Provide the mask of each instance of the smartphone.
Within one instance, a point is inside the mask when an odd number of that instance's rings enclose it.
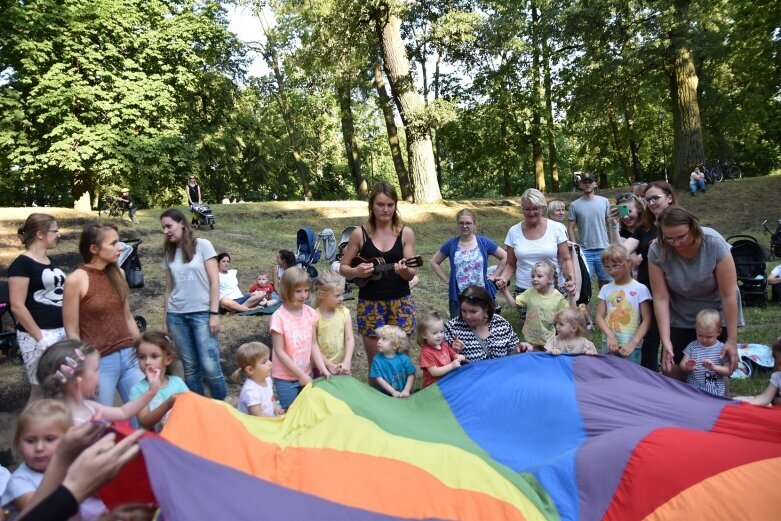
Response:
[[[627,216],[630,214],[630,210],[629,205],[625,204],[619,204],[618,207],[618,215],[622,217]]]

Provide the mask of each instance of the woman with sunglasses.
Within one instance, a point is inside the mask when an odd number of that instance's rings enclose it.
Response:
[[[537,262],[546,261],[552,264],[559,274],[558,283],[560,288],[571,294],[575,292],[574,270],[569,248],[567,230],[564,225],[543,216],[547,207],[547,201],[540,191],[532,188],[525,191],[520,199],[524,220],[510,228],[505,239],[507,254],[507,261],[503,271],[495,276],[497,289],[503,290],[511,278],[515,278],[515,295],[519,294],[531,287],[531,276],[532,268]],[[525,307],[517,307],[522,324],[525,322]]]
[[[617,199],[618,204],[627,204],[627,200],[631,199],[630,208],[630,217],[636,207],[639,211],[638,217],[634,218],[635,225],[628,237],[619,227],[629,221],[630,227],[633,219],[619,218],[616,213],[611,214],[609,229],[611,242],[617,244],[623,244],[629,253],[637,256],[640,261],[637,267],[637,273],[636,280],[646,286],[652,292],[649,275],[648,264],[648,253],[650,246],[657,239],[657,232],[656,219],[667,206],[676,204],[676,199],[672,186],[664,181],[657,181],[649,184],[646,188],[644,198],[645,206],[643,206],[639,198],[633,194],[625,194]],[[659,331],[654,319],[644,339],[641,354],[641,365],[653,371],[658,371],[659,365],[659,346],[660,340]]]
[[[495,299],[496,287],[487,275],[488,265],[488,256],[494,256],[500,261],[495,273],[502,273],[507,255],[505,251],[489,238],[484,236],[475,234],[476,226],[476,213],[470,209],[462,209],[457,214],[456,219],[458,227],[459,236],[450,239],[444,243],[430,261],[431,268],[442,281],[448,284],[450,317],[453,318],[459,315],[459,294],[470,285],[485,287],[491,299]],[[446,258],[450,262],[450,272],[449,277],[444,271],[441,265]]]
[[[17,322],[16,337],[31,386],[30,401],[36,400],[42,396],[35,374],[38,359],[48,346],[66,338],[62,315],[62,293],[65,280],[65,275],[48,255],[48,251],[56,247],[60,239],[60,232],[56,218],[47,214],[33,212],[17,230],[19,238],[26,250],[11,263],[8,269],[8,287],[11,310]]]
[[[670,206],[661,212],[657,220],[658,234],[656,242],[651,245],[649,252],[649,272],[655,313],[663,348],[663,358],[662,367],[665,374],[680,379],[681,373],[678,367],[687,345],[696,339],[695,318],[699,311],[710,308],[718,310],[726,326],[722,328],[719,338],[725,345],[721,356],[730,356],[730,372],[734,371],[737,364],[737,329],[740,319],[736,270],[729,245],[718,232],[710,228],[701,227],[696,216],[679,206]]]
[[[202,196],[200,187],[197,181],[195,176],[189,176],[188,183],[185,187],[188,199],[188,203],[191,208],[195,205],[202,205]]]
[[[459,315],[445,323],[445,338],[456,352],[465,356],[467,362],[473,362],[501,357],[520,352],[524,349],[518,337],[507,320],[495,313],[494,301],[483,287],[473,285],[468,287],[459,295]]]

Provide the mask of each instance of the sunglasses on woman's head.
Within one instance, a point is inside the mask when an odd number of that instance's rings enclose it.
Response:
[[[484,299],[478,296],[472,295],[464,295],[463,297],[463,301],[466,301],[470,303],[477,304],[484,304],[486,303]]]
[[[619,203],[632,200],[637,200],[636,196],[632,193],[626,193],[620,195],[616,197],[616,203]]]

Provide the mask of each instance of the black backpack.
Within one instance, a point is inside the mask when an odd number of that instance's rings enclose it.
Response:
[[[575,299],[577,304],[588,304],[592,296],[592,290],[590,277],[585,260],[582,255],[580,246],[574,243],[570,248],[570,252],[573,262],[573,266],[575,271],[576,291]]]

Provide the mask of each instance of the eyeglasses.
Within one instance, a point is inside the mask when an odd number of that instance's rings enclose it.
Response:
[[[472,226],[475,224],[471,222],[458,222],[458,226],[463,227],[467,227]]]
[[[665,237],[664,236],[663,241],[668,244],[677,244],[683,242],[684,242],[690,238],[690,232],[688,232],[683,235],[676,237]]]
[[[526,207],[522,207],[523,214],[524,213],[528,214],[535,213],[540,213],[544,210],[543,209],[542,207],[536,207],[530,208]]]
[[[607,271],[612,272],[613,272],[625,267],[625,264],[618,264],[614,265],[605,265],[604,267]]]
[[[659,194],[657,195],[652,196],[648,197],[645,197],[644,201],[648,204],[657,204],[657,203],[661,198],[665,197],[665,195]]]
[[[462,301],[466,301],[473,304],[480,304],[484,305],[486,303],[484,299],[478,296],[472,295],[463,295],[462,297]]]

